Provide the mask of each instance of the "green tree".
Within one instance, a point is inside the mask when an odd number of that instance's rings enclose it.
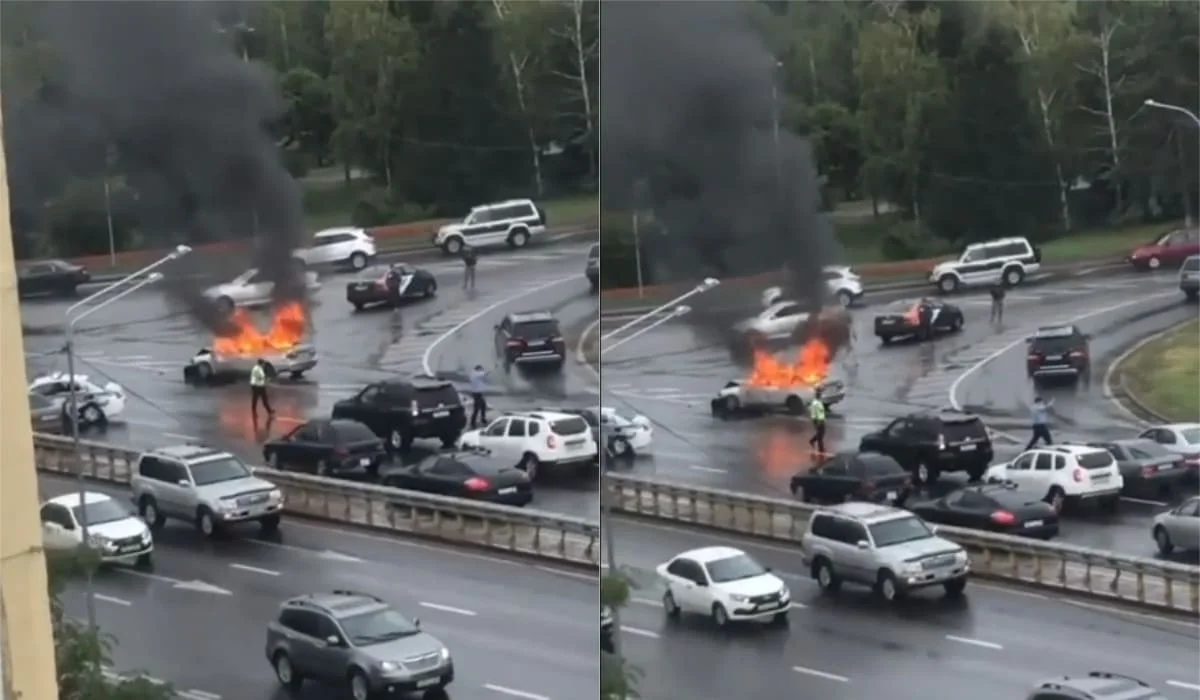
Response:
[[[284,136],[281,147],[295,149],[310,158],[313,164],[320,166],[326,162],[337,123],[334,116],[332,95],[326,80],[309,68],[299,67],[288,70],[280,77],[280,88],[289,106],[280,126]]]
[[[600,694],[601,700],[620,700],[639,697],[636,688],[639,673],[627,660],[618,655],[601,652],[601,683]],[[601,576],[600,592],[601,605],[617,611],[626,605],[630,597],[630,585],[628,580],[621,572],[611,573]],[[619,630],[614,630],[614,634],[620,634]]]

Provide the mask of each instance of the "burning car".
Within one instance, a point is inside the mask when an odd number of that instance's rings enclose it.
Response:
[[[712,414],[716,417],[726,419],[742,415],[759,415],[771,413],[803,414],[820,389],[822,402],[828,407],[838,403],[845,398],[845,386],[843,382],[829,377],[833,355],[833,347],[822,338],[817,337],[804,342],[794,363],[787,363],[761,348],[754,349],[754,367],[746,381],[729,381],[711,401]]]
[[[288,302],[274,309],[271,327],[265,334],[259,330],[247,312],[240,308],[235,309],[230,319],[228,332],[216,337],[212,347],[200,349],[184,369],[184,382],[199,384],[246,376],[259,358],[267,362],[266,371],[270,379],[286,373],[295,380],[317,365],[316,347],[305,341],[308,333],[308,315],[300,302]]]

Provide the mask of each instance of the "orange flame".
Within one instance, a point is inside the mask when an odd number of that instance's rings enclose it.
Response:
[[[214,341],[214,349],[217,354],[226,355],[253,355],[265,352],[287,351],[293,348],[303,340],[308,329],[308,317],[303,305],[298,302],[287,302],[273,309],[271,326],[266,333],[261,332],[256,326],[248,313],[244,309],[236,308],[229,320],[230,332],[218,336]]]
[[[762,348],[754,348],[753,353],[754,361],[752,371],[746,382],[749,386],[766,387],[789,387],[798,385],[815,386],[824,380],[828,375],[833,356],[832,349],[822,337],[812,337],[801,346],[794,363],[789,363],[776,357]]]

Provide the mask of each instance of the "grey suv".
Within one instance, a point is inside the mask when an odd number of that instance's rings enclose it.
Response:
[[[1067,677],[1042,682],[1028,695],[1027,700],[1165,700],[1164,696],[1152,687],[1136,678],[1105,672],[1090,672],[1087,676]]]
[[[162,528],[168,518],[192,523],[206,536],[215,536],[225,527],[234,523],[257,521],[264,532],[274,532],[278,528],[283,507],[283,494],[274,484],[253,475],[249,467],[231,453],[195,445],[182,445],[154,449],[141,455],[131,475],[131,486],[139,514],[154,529]]]
[[[454,669],[449,650],[437,639],[421,630],[419,620],[405,618],[376,596],[350,591],[337,590],[292,598],[283,603],[276,619],[268,624],[265,652],[282,686],[297,691],[307,678],[332,685],[346,685],[353,700],[366,700],[377,695],[420,691],[439,695],[454,679]]]
[[[911,512],[889,506],[858,502],[849,502],[824,509],[813,514],[801,543],[801,559],[824,591],[834,591],[845,581],[868,585],[886,600],[894,601],[917,589],[941,585],[948,596],[959,596],[966,586],[969,567],[967,554],[960,545],[937,536],[935,530]]]

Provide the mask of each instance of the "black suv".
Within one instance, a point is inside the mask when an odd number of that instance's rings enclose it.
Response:
[[[547,366],[557,370],[562,368],[566,354],[566,348],[557,319],[547,310],[508,314],[495,328],[495,344],[497,356],[501,358],[506,372],[510,371],[513,365],[534,365]]]
[[[599,288],[600,250],[600,244],[595,244],[589,250],[586,261],[585,268],[585,275],[589,281],[590,289],[594,294]]]
[[[1076,381],[1082,376],[1086,379],[1090,372],[1089,341],[1091,337],[1083,332],[1075,325],[1039,327],[1034,334],[1026,339],[1028,345],[1027,358],[1027,370],[1029,377],[1035,380],[1051,377],[1061,377]]]
[[[966,471],[973,482],[982,478],[993,458],[993,449],[987,428],[978,416],[944,409],[943,411],[917,413],[896,419],[883,430],[867,434],[860,441],[860,451],[882,453],[890,456],[912,474],[915,484],[927,484],[936,481],[942,472]]]
[[[453,446],[466,426],[466,413],[459,394],[453,385],[447,382],[415,380],[411,381],[390,380],[369,384],[355,396],[335,403],[331,417],[354,420],[364,424],[384,440],[391,451],[408,451],[415,438],[439,438],[445,447]]]

